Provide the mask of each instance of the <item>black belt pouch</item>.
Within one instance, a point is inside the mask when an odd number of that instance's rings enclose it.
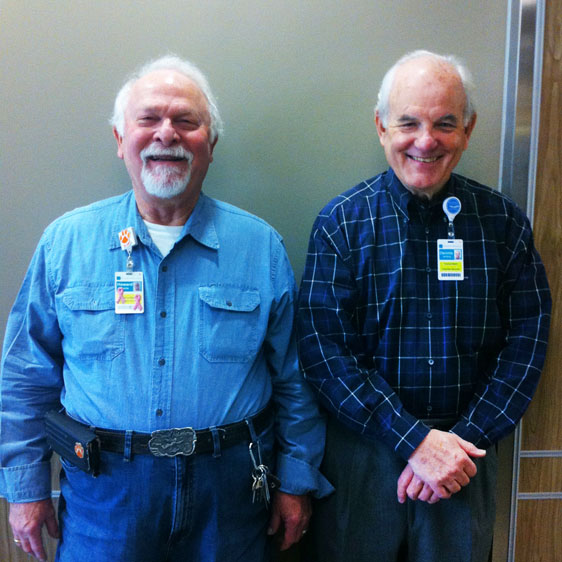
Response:
[[[100,441],[95,432],[69,417],[65,414],[57,411],[49,411],[45,417],[46,436],[49,446],[63,458],[85,472],[94,476],[99,474]]]

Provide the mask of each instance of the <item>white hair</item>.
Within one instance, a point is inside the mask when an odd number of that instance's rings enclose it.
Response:
[[[110,123],[122,137],[124,130],[124,116],[133,85],[141,78],[152,72],[159,70],[172,70],[184,75],[196,84],[207,100],[210,123],[210,141],[214,142],[223,131],[223,125],[216,102],[206,77],[194,64],[175,55],[170,54],[148,62],[142,66],[128,77],[126,81],[117,94],[114,104],[114,108]]]
[[[386,73],[382,81],[375,110],[381,120],[383,125],[387,127],[387,120],[389,113],[389,99],[395,76],[397,69],[402,65],[414,59],[421,58],[431,58],[445,64],[449,65],[460,77],[466,100],[463,115],[464,126],[467,126],[476,111],[473,92],[474,92],[474,86],[471,74],[464,64],[456,57],[452,55],[441,55],[425,50],[416,50],[405,55],[398,60]]]

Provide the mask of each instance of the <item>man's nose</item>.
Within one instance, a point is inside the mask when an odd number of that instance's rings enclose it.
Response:
[[[425,127],[420,130],[418,135],[416,139],[416,147],[422,150],[431,150],[436,146],[437,142],[435,132],[430,128]]]
[[[171,120],[169,119],[163,119],[160,124],[155,133],[155,140],[160,141],[163,145],[168,146],[175,142],[179,141],[179,136]]]

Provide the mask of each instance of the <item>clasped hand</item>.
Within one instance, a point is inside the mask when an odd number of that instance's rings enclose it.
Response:
[[[480,458],[485,456],[486,451],[461,438],[453,433],[432,429],[422,442],[411,455],[406,466],[400,476],[397,483],[397,494],[399,503],[404,503],[407,497],[413,500],[419,500],[434,504],[441,499],[447,499],[467,485],[476,474],[477,468],[471,457]]]

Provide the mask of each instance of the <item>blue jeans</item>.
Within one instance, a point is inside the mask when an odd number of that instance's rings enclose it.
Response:
[[[249,441],[207,454],[169,458],[138,454],[128,461],[120,454],[105,452],[101,453],[101,473],[96,479],[82,472],[63,460],[59,514],[62,535],[55,560],[66,562],[172,562],[176,561],[211,562],[260,562],[269,560],[269,542],[266,534],[269,516],[263,502],[252,503],[251,476],[252,465],[248,449]],[[265,463],[272,463],[273,449],[273,431],[269,428],[260,438]]]

